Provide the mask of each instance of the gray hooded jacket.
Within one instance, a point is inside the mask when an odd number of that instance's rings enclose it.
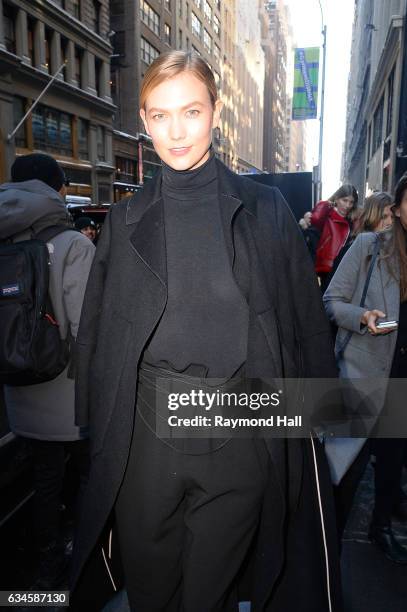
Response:
[[[5,387],[5,397],[10,427],[14,433],[25,437],[46,440],[70,441],[80,439],[84,435],[74,423],[74,381],[68,378],[66,369],[55,379],[41,384],[21,387]],[[56,319],[59,321],[61,337],[66,338],[68,331],[75,339],[77,332],[84,293],[95,250],[93,243],[82,234],[74,230],[68,230],[54,237],[48,244],[50,259],[50,295]],[[31,180],[25,182],[0,184],[0,240],[12,237],[13,241],[28,239],[36,233],[49,226],[65,224],[69,227],[69,220],[63,199],[56,191],[40,180]]]

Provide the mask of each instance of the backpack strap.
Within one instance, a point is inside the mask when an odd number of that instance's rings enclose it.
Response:
[[[45,242],[49,242],[53,238],[59,234],[69,230],[74,231],[71,227],[64,225],[53,225],[55,226],[50,226],[42,230],[34,235],[34,238]]]

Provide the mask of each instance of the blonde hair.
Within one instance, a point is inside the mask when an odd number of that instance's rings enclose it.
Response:
[[[359,222],[358,233],[365,232],[374,232],[382,219],[386,207],[392,205],[392,196],[386,192],[376,191],[365,199],[364,207],[359,218]]]
[[[196,77],[206,85],[213,108],[218,98],[218,94],[214,75],[211,69],[208,65],[197,53],[174,50],[163,53],[154,60],[147,70],[142,81],[140,93],[140,108],[145,110],[146,101],[152,90],[166,80],[172,78],[185,71],[189,71]]]

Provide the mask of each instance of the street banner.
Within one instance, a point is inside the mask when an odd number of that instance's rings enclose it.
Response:
[[[319,47],[312,47],[310,48],[299,48],[295,49],[294,66],[294,82],[292,112],[292,120],[298,120],[314,119],[317,117],[318,95],[319,54]]]

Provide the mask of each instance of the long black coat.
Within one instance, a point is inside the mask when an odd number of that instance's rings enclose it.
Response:
[[[166,257],[160,173],[131,199],[113,206],[106,220],[87,287],[77,344],[77,424],[90,427],[92,465],[74,557],[74,585],[94,551],[111,512],[124,474],[129,451],[133,424],[138,364],[143,350],[166,306]],[[250,311],[246,368],[247,377],[271,379],[284,376],[332,377],[336,374],[329,329],[311,262],[298,226],[279,191],[238,176],[217,160],[220,206],[225,238],[235,279],[247,297]],[[312,612],[328,612],[328,590],[334,612],[341,609],[333,514],[326,466],[318,442],[271,440],[268,445],[280,488],[269,491],[264,505],[252,598],[258,610]],[[325,534],[321,529],[319,501],[314,474],[314,450],[317,457],[322,490]],[[328,568],[324,550],[328,550]]]

